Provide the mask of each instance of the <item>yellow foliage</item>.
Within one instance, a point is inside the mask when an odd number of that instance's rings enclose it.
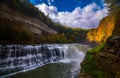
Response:
[[[112,35],[112,32],[114,28],[114,24],[115,16],[113,15],[114,16],[110,15],[112,16],[108,16],[104,18],[101,20],[99,26],[97,27],[99,28],[93,29],[87,33],[87,37],[89,40],[90,41],[94,41],[99,43],[107,41],[105,40]]]

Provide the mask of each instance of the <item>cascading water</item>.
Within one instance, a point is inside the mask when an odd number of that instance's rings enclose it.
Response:
[[[86,49],[84,46],[85,49],[82,48],[81,50],[80,47],[73,45],[0,45],[0,77],[4,77],[12,75],[16,73],[23,72],[34,69],[41,66],[51,63],[61,62],[66,63],[77,62],[74,64],[74,68],[71,69],[71,72],[73,72],[73,75],[75,71],[79,72],[80,63],[81,63],[85,55],[85,53],[82,53],[87,50]],[[85,50],[83,52],[82,50],[82,49]],[[73,78],[75,77],[70,77]]]

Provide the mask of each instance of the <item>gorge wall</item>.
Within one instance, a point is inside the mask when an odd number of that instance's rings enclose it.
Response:
[[[108,20],[113,20],[113,16],[114,16],[114,21],[111,22],[113,23],[109,24],[106,23],[110,23],[110,21],[108,21],[104,20],[106,21],[101,20],[104,22],[102,22],[105,27],[104,23],[105,21],[106,25],[106,27],[108,27],[107,29],[109,30],[109,25],[111,25],[112,29],[113,30],[109,31],[111,33],[111,36],[107,38],[105,44],[103,48],[102,46],[102,48],[98,50],[94,50],[100,48],[100,46],[99,45],[96,49],[95,47],[93,51],[93,49],[90,51],[88,51],[85,59],[82,65],[83,69],[81,75],[81,77],[79,78],[83,77],[84,78],[120,78],[120,9],[119,9],[112,15],[110,15],[104,18],[104,19],[109,18]],[[107,34],[103,35],[106,36],[107,36]],[[91,31],[89,34],[92,33]],[[98,28],[100,28],[99,26]],[[113,26],[115,27],[112,27]],[[95,30],[96,32],[96,29]],[[98,36],[99,38],[99,35]]]
[[[113,78],[119,78],[120,76],[120,10],[118,10],[118,12],[114,15],[116,15],[115,20],[115,26],[113,31],[112,36],[107,39],[105,47],[101,50],[98,59],[97,57],[98,61],[102,67],[106,70],[107,74],[111,75],[108,77]]]
[[[24,12],[15,11],[19,9],[13,10],[14,9],[10,7],[13,5],[11,5],[6,2],[1,2],[0,5],[1,5],[0,10],[0,26],[1,24],[0,29],[0,42],[3,43],[13,43],[17,42],[22,43],[26,42],[29,43],[35,42],[39,42],[39,38],[40,39],[42,34],[44,33],[45,34],[56,34],[57,32],[49,27],[48,25],[43,22],[39,19],[40,17],[35,17],[31,15],[27,16]],[[44,17],[44,15],[42,15],[42,12],[41,14],[41,18],[42,16]],[[18,6],[21,7],[20,3]],[[28,9],[25,10],[28,11]],[[33,8],[32,10],[34,10]],[[30,10],[29,12],[31,12]],[[36,13],[35,15],[37,15]]]

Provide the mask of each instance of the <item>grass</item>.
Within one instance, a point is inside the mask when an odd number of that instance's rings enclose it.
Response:
[[[98,52],[104,47],[105,43],[102,43],[102,44],[91,49],[86,52],[90,53],[94,53]]]
[[[104,72],[99,65],[98,61],[95,59],[96,54],[99,52],[100,52],[100,50],[104,47],[104,43],[94,48],[92,48],[92,49],[88,51],[85,59],[83,65],[82,65],[85,72],[90,75],[94,78],[105,78],[105,73]]]

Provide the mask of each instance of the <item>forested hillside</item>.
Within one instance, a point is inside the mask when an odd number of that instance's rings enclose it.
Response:
[[[65,26],[60,25],[59,23],[55,23],[53,22],[33,5],[28,1],[30,0],[1,0],[0,3],[1,7],[0,8],[0,43],[60,43],[77,42],[84,42],[86,38],[86,34],[88,30],[86,30],[78,28],[72,28]]]

